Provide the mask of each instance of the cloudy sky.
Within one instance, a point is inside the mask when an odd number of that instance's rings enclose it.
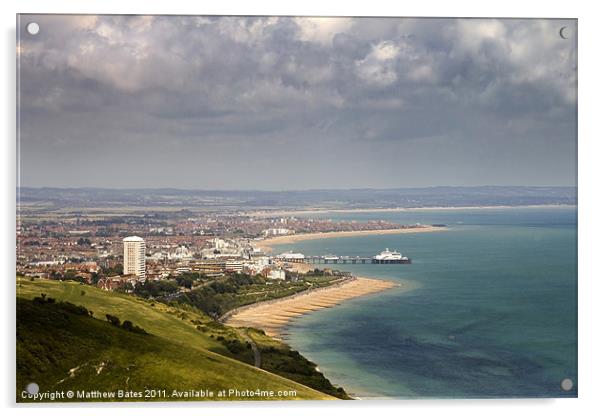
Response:
[[[571,20],[531,20],[451,19],[101,16],[23,16],[19,25],[17,50],[20,80],[20,180],[22,186],[103,187],[162,187],[204,189],[293,189],[467,185],[574,185],[576,180],[576,22]],[[32,37],[24,28],[32,21],[40,23],[40,32]],[[564,25],[567,41],[558,35]]]

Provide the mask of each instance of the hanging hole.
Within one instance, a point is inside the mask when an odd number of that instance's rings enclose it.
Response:
[[[40,27],[38,23],[35,22],[31,22],[27,24],[26,28],[27,32],[31,35],[36,35],[39,33],[40,29]]]
[[[31,383],[29,383],[26,388],[27,393],[31,395],[35,395],[39,393],[39,387],[37,383],[33,382]]]
[[[564,391],[568,391],[572,390],[573,386],[573,381],[569,378],[567,378],[561,381],[561,387]]]

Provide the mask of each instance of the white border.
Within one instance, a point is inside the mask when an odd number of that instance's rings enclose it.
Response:
[[[572,1],[527,2],[523,0],[511,0],[492,2],[462,0],[444,1],[397,2],[380,0],[360,1],[338,1],[308,0],[296,2],[253,0],[202,2],[175,0],[156,2],[140,0],[114,0],[75,2],[67,0],[23,0],[1,3],[3,60],[2,77],[4,95],[2,116],[4,125],[2,175],[4,186],[1,249],[3,271],[2,279],[3,309],[1,349],[3,363],[0,381],[1,403],[9,414],[82,415],[82,409],[74,406],[27,407],[15,408],[14,403],[14,329],[15,199],[15,116],[15,13],[67,13],[212,14],[346,15],[488,17],[558,17],[579,19],[579,336],[579,399],[547,400],[486,400],[362,402],[344,403],[224,403],[145,406],[143,412],[148,415],[162,415],[167,411],[195,415],[206,413],[258,415],[303,415],[316,412],[343,412],[358,416],[375,407],[379,413],[396,414],[403,412],[455,415],[499,415],[530,413],[552,415],[589,414],[600,408],[600,356],[602,350],[599,318],[602,312],[598,299],[602,286],[602,275],[597,261],[599,246],[596,234],[601,231],[600,152],[602,136],[598,123],[601,91],[599,78],[602,73],[599,54],[602,22],[594,7]],[[130,415],[136,405],[110,405],[106,407],[86,407],[84,412],[93,414]]]

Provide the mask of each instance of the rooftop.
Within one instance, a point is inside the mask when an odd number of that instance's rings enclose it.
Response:
[[[144,241],[141,237],[135,236],[129,236],[125,238],[124,237],[123,242],[144,242]]]

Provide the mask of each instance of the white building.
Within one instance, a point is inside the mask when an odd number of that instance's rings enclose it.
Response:
[[[228,247],[228,243],[224,240],[219,238],[214,238],[213,241],[213,243],[215,250],[222,250]]]
[[[123,271],[124,275],[131,274],[144,278],[145,276],[145,262],[146,246],[144,241],[141,237],[133,236],[123,238],[124,254],[124,260]]]
[[[187,272],[191,272],[192,271],[191,267],[185,266],[181,266],[176,268],[176,273],[179,275]]]
[[[227,260],[225,264],[225,270],[229,272],[241,273],[243,270],[243,264],[241,261],[231,260]]]
[[[280,236],[285,235],[294,234],[294,231],[289,229],[283,228],[271,228],[264,230],[264,235],[267,236]]]
[[[243,270],[244,272],[252,275],[259,274],[267,267],[271,264],[270,258],[266,256],[262,256],[258,257],[255,257],[251,259],[243,262]]]
[[[168,255],[168,258],[173,259],[179,260],[192,259],[193,257],[192,253],[191,252],[187,247],[182,245],[176,248],[174,253]]]
[[[285,271],[282,269],[273,269],[268,273],[268,277],[269,279],[278,280],[285,280],[286,274],[285,276]]]
[[[255,263],[259,269],[260,270],[270,265],[271,263],[270,258],[267,256],[259,256],[261,257],[257,257],[253,258],[253,263]]]

